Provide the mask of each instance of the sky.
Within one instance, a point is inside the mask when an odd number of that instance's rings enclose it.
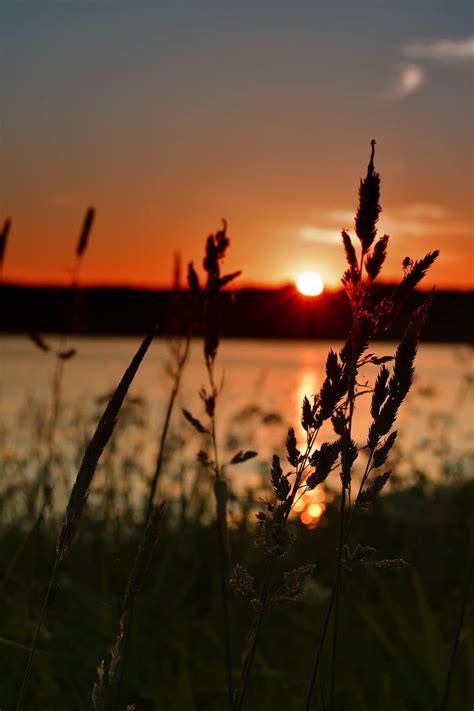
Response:
[[[82,284],[116,284],[161,287],[171,284],[174,251],[178,249],[183,260],[201,264],[205,238],[227,218],[231,246],[225,268],[243,270],[240,284],[272,286],[294,280],[301,271],[318,271],[329,288],[337,286],[345,263],[340,242],[341,227],[352,231],[358,184],[366,169],[372,137],[377,141],[376,165],[382,179],[381,231],[391,235],[385,278],[397,279],[404,256],[418,257],[437,247],[442,253],[429,278],[440,288],[473,288],[474,105],[474,3],[435,0],[299,1],[129,2],[58,2],[0,0],[0,222],[10,215],[12,225],[4,269],[4,280],[34,283],[68,283],[85,208],[93,204],[98,212],[81,271]]]

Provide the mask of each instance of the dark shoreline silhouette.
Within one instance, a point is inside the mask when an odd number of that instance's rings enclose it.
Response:
[[[142,334],[157,322],[159,335],[169,335],[176,331],[189,309],[190,292],[186,291],[156,290],[121,287],[85,287],[74,293],[66,287],[41,287],[6,284],[0,287],[0,333],[40,332],[47,333],[67,332],[91,335],[129,335]],[[303,297],[291,286],[275,289],[246,288],[222,293],[222,324],[224,337],[278,339],[339,339],[344,337],[351,318],[343,290],[324,293],[318,297]],[[430,316],[424,332],[424,340],[443,342],[473,342],[472,316],[474,292],[438,291],[434,293]],[[399,337],[406,319],[404,314],[423,299],[423,294],[419,292],[414,294],[391,331],[391,339]],[[376,290],[381,299],[390,293],[394,286],[380,284]],[[195,335],[200,335],[199,323],[195,330]]]

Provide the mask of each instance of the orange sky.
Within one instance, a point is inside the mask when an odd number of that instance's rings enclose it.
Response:
[[[437,247],[442,253],[429,278],[440,287],[472,288],[473,278],[473,196],[472,5],[460,2],[455,13],[442,3],[394,4],[389,8],[361,2],[356,9],[338,1],[313,7],[297,3],[257,3],[220,7],[216,4],[150,6],[125,3],[59,7],[56,3],[2,5],[0,10],[1,44],[10,61],[1,63],[0,76],[7,100],[1,127],[0,219],[11,216],[13,222],[3,275],[7,281],[68,282],[77,238],[85,209],[93,204],[98,212],[80,276],[82,283],[169,286],[175,249],[180,250],[183,260],[201,261],[205,237],[226,217],[232,242],[227,269],[243,269],[241,284],[275,285],[294,280],[300,271],[317,270],[329,286],[337,286],[344,264],[339,229],[352,228],[359,177],[364,174],[372,136],[377,139],[376,166],[382,176],[382,229],[391,235],[385,279],[396,279],[404,256],[418,257]]]

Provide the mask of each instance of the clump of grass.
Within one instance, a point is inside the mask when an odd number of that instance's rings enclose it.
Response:
[[[355,226],[360,245],[359,255],[346,229],[341,232],[348,267],[342,278],[352,313],[352,325],[345,344],[339,353],[329,352],[326,362],[326,377],[318,394],[311,401],[304,396],[301,423],[306,435],[306,445],[303,451],[298,448],[294,428],[289,428],[286,449],[290,471],[285,472],[277,456],[272,459],[271,479],[275,499],[265,502],[265,510],[258,514],[259,523],[256,543],[269,560],[261,587],[260,595],[254,598],[254,617],[245,643],[240,681],[233,703],[233,710],[240,711],[243,705],[264,614],[274,601],[272,590],[273,573],[278,560],[286,555],[294,540],[294,535],[288,524],[291,512],[296,501],[308,491],[320,486],[334,470],[338,470],[341,486],[338,544],[333,588],[311,675],[305,709],[310,707],[324,642],[332,611],[334,616],[331,674],[329,688],[329,708],[333,708],[336,676],[339,608],[343,555],[354,515],[361,506],[370,503],[386,484],[390,476],[389,470],[375,476],[370,485],[366,486],[370,474],[384,465],[396,437],[392,430],[398,411],[410,388],[413,376],[413,367],[419,336],[427,315],[430,299],[415,311],[395,355],[379,358],[367,352],[371,338],[388,329],[402,305],[437,257],[438,252],[429,253],[421,261],[404,260],[404,277],[389,299],[376,303],[373,298],[373,284],[381,272],[387,253],[388,235],[377,238],[377,224],[381,210],[380,202],[380,178],[374,167],[375,140],[372,149],[365,179],[361,180]],[[359,456],[359,448],[352,435],[354,413],[360,396],[372,393],[371,412],[373,420],[367,440],[368,459],[347,529],[345,523],[346,507],[350,506],[354,465]],[[379,366],[379,372],[373,389],[360,382],[359,373],[362,366],[369,364]],[[337,439],[316,445],[322,425],[330,420]],[[300,580],[298,591],[302,590],[304,579],[311,575],[311,568],[292,573],[291,577]],[[242,570],[233,579],[241,588]],[[392,361],[394,365],[391,373],[385,364]]]
[[[30,677],[34,655],[42,624],[49,600],[54,579],[58,565],[64,558],[76,535],[88,498],[90,486],[102,453],[111,437],[124,399],[142,361],[154,337],[154,331],[145,337],[125,372],[107,405],[87,446],[67,504],[64,522],[58,536],[54,561],[46,592],[39,616],[33,641],[26,666],[16,707],[18,711],[23,708]]]
[[[391,474],[390,470],[375,476],[370,487],[364,488],[370,473],[384,464],[396,438],[396,431],[391,431],[400,408],[412,384],[414,364],[420,333],[428,313],[430,298],[414,312],[394,357],[376,358],[373,354],[365,355],[372,339],[378,334],[388,329],[406,299],[438,256],[438,251],[428,253],[421,261],[413,262],[408,258],[404,260],[404,277],[389,299],[374,304],[371,287],[381,271],[386,258],[388,238],[385,234],[376,241],[378,220],[380,212],[380,178],[374,167],[375,141],[372,141],[372,150],[366,177],[360,184],[358,208],[355,221],[355,230],[361,246],[359,260],[349,234],[344,229],[342,234],[348,267],[343,279],[352,313],[352,325],[350,334],[339,356],[348,378],[347,396],[332,421],[335,434],[340,437],[341,445],[340,469],[341,490],[340,522],[336,569],[333,588],[311,676],[306,705],[309,709],[331,614],[334,607],[333,643],[329,695],[329,709],[333,707],[335,693],[340,592],[344,546],[347,542],[354,517],[361,505],[371,502],[387,483]],[[344,524],[347,496],[350,502],[353,466],[358,456],[358,447],[352,439],[352,425],[357,397],[372,392],[358,383],[359,368],[368,363],[380,366],[373,390],[370,409],[373,420],[367,437],[368,458],[346,531]],[[385,364],[393,360],[394,364],[391,375]],[[382,444],[382,439],[386,434],[387,438]]]

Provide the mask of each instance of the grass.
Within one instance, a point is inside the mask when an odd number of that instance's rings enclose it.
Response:
[[[428,710],[441,701],[441,688],[455,632],[469,554],[464,541],[473,539],[474,483],[461,481],[450,485],[412,487],[385,495],[357,521],[357,536],[366,543],[383,542],[378,552],[387,557],[398,555],[411,562],[409,568],[397,572],[358,566],[345,576],[343,595],[351,604],[342,608],[340,674],[343,678],[338,699],[339,708]],[[119,709],[135,701],[137,709],[220,709],[228,696],[222,670],[223,641],[215,621],[220,618],[220,576],[215,564],[215,526],[190,515],[183,522],[179,515],[179,501],[169,502],[154,563],[138,599]],[[93,708],[90,699],[98,662],[109,657],[121,611],[121,600],[142,532],[141,522],[121,515],[119,527],[104,519],[102,494],[97,492],[82,525],[82,531],[56,578],[46,620],[39,641],[29,692],[31,708],[64,709],[65,698],[69,709]],[[306,565],[316,556],[320,563],[301,601],[271,610],[265,621],[247,696],[248,708],[304,708],[308,667],[314,649],[315,631],[321,626],[330,594],[338,526],[338,503],[330,504],[323,525],[311,531],[295,523],[298,541],[286,565]],[[49,521],[25,555],[3,595],[0,695],[5,708],[13,708],[45,585],[56,533],[55,521]],[[455,666],[449,708],[462,710],[474,691],[471,670],[474,651],[474,628],[471,610],[466,619]],[[252,544],[252,531],[248,523],[240,529],[231,529],[231,544],[249,569],[259,564],[259,553]],[[230,598],[233,612],[234,680],[238,674],[238,652],[251,611],[236,594]],[[1,546],[7,555],[16,545],[21,531],[15,527],[2,531]],[[329,671],[326,657],[320,675],[325,679]],[[14,647],[7,641],[23,644],[25,648]]]
[[[66,507],[64,521],[57,538],[53,565],[40,611],[24,673],[16,708],[23,709],[32,668],[34,655],[51,593],[56,572],[60,563],[65,557],[75,537],[84,512],[89,494],[89,490],[100,458],[112,435],[122,404],[139,366],[149,347],[153,338],[153,332],[145,337],[108,402],[93,434],[85,450],[83,458]]]
[[[251,575],[240,566],[235,576],[237,587],[253,600],[254,616],[244,648],[240,680],[232,706],[237,711],[243,708],[257,645],[260,640],[263,617],[278,600],[282,589],[284,599],[295,599],[303,593],[305,580],[311,576],[312,568],[307,567],[285,571],[275,590],[274,571],[277,560],[286,557],[295,540],[288,523],[296,502],[308,492],[323,484],[334,470],[338,471],[341,486],[338,543],[336,549],[334,579],[322,631],[316,644],[317,651],[310,679],[305,706],[308,710],[312,705],[330,618],[333,618],[332,646],[327,706],[332,711],[335,705],[341,589],[345,557],[354,558],[347,545],[353,519],[363,505],[371,504],[390,479],[391,470],[379,473],[396,439],[395,424],[399,410],[412,384],[418,341],[429,310],[430,297],[412,314],[395,354],[377,357],[368,350],[372,339],[389,329],[401,306],[438,256],[436,250],[415,263],[408,258],[403,262],[404,276],[390,297],[381,301],[373,297],[373,286],[383,267],[387,253],[388,235],[377,238],[377,224],[380,212],[380,178],[374,167],[375,141],[371,141],[372,148],[366,176],[360,183],[358,208],[355,219],[355,231],[360,244],[358,251],[347,231],[343,230],[342,236],[348,267],[342,279],[352,311],[352,323],[344,347],[337,353],[330,349],[326,362],[326,374],[319,392],[311,400],[303,398],[301,424],[306,433],[306,445],[299,450],[294,428],[289,428],[286,447],[290,472],[284,472],[278,456],[273,457],[271,480],[274,492],[259,514],[258,534],[255,540],[268,562],[259,595],[255,594]],[[370,396],[370,413],[372,420],[364,446],[360,446],[353,439],[353,422],[360,397]],[[351,505],[352,484],[356,461],[365,450],[367,462],[355,500]],[[372,385],[360,378],[360,369],[368,363],[380,367]],[[321,427],[331,421],[333,433],[331,441],[319,441]],[[399,561],[386,561],[377,564],[399,565]],[[326,706],[326,694],[323,689],[323,705]],[[386,363],[394,363],[390,370]],[[346,507],[350,516],[348,525]]]
[[[373,288],[387,255],[388,236],[377,237],[381,181],[374,165],[374,141],[365,179],[361,180],[355,224],[358,248],[344,229],[342,237],[348,267],[342,278],[352,312],[352,325],[342,349],[328,353],[320,392],[302,402],[301,423],[305,438],[301,446],[294,427],[289,427],[283,457],[274,454],[263,500],[255,503],[233,500],[233,525],[229,513],[231,468],[256,456],[254,450],[238,449],[227,461],[220,438],[219,405],[223,387],[216,367],[220,338],[220,291],[240,273],[220,273],[228,246],[227,225],[207,239],[203,264],[207,282],[202,287],[195,267],[189,264],[188,283],[197,303],[204,306],[204,370],[208,382],[199,390],[204,416],[184,410],[179,426],[173,415],[188,354],[193,316],[183,328],[183,339],[174,351],[170,394],[159,439],[154,473],[142,477],[135,460],[118,446],[126,428],[115,427],[120,411],[125,422],[135,403],[124,398],[154,335],[146,336],[101,414],[90,441],[76,435],[78,470],[73,486],[63,477],[67,504],[61,514],[60,478],[50,476],[60,448],[57,439],[64,361],[75,353],[62,349],[55,354],[61,376],[53,391],[53,415],[44,440],[48,464],[46,472],[41,447],[32,452],[27,464],[37,476],[27,476],[5,458],[0,503],[6,514],[0,533],[5,572],[2,588],[4,620],[0,635],[0,656],[7,672],[0,682],[1,701],[9,708],[94,708],[98,711],[117,709],[330,709],[457,709],[474,696],[468,668],[474,657],[470,596],[473,531],[473,481],[450,473],[449,483],[412,485],[381,495],[392,479],[387,460],[395,443],[397,415],[412,385],[418,343],[429,312],[430,296],[411,315],[395,353],[377,357],[369,350],[370,343],[389,326],[439,254],[432,251],[418,261],[404,259],[402,279],[389,298],[376,300]],[[339,482],[340,494],[328,494],[328,508],[316,529],[308,531],[293,514],[299,499],[332,481]],[[171,460],[190,472],[192,484],[164,508],[155,503],[163,494]],[[186,462],[172,440],[177,430],[201,439],[192,462]],[[73,294],[94,217],[94,210],[88,210],[77,247]],[[364,406],[371,416],[364,441],[353,440],[354,422]],[[58,501],[45,494],[37,519],[37,491],[45,482]],[[32,338],[44,352],[51,349],[38,334]],[[38,444],[44,439],[41,424],[33,422]],[[330,425],[332,436],[320,441]],[[361,376],[371,366],[373,377]],[[71,455],[61,465],[71,468]]]

